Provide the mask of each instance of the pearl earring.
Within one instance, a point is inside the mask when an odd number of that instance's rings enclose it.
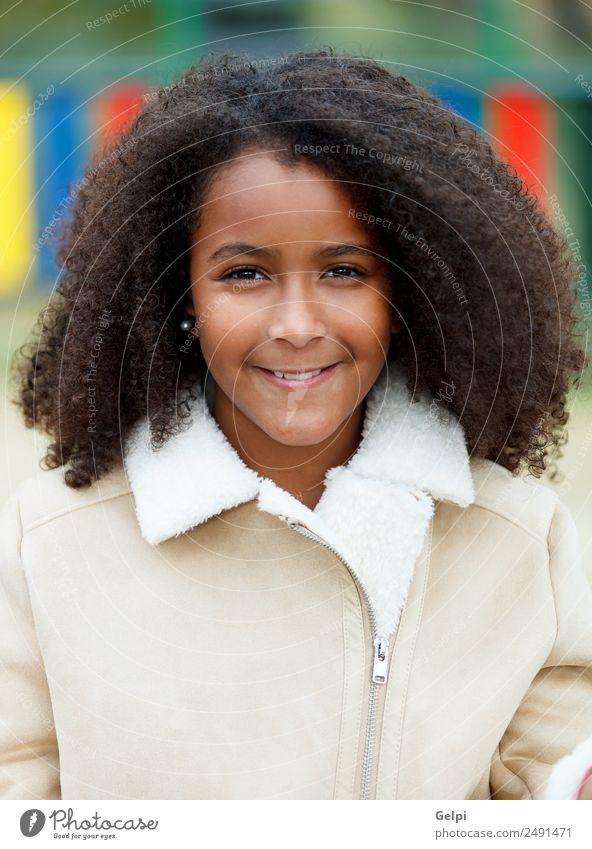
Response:
[[[182,332],[187,333],[194,327],[194,320],[191,318],[184,318],[180,323],[180,329]],[[196,335],[198,335],[196,331]]]

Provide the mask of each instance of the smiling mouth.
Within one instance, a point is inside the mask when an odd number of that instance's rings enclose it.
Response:
[[[333,367],[338,363],[334,363],[327,366],[314,369],[293,371],[286,371],[274,370],[261,367],[263,371],[273,374],[278,378],[282,378],[288,380],[307,380],[320,374],[321,372]]]
[[[257,367],[267,379],[279,386],[290,388],[314,386],[323,381],[335,370],[339,361],[328,366],[316,369],[311,369],[307,371],[290,372],[286,371],[273,370],[262,367]]]

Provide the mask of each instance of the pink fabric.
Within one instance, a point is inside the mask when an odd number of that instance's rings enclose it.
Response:
[[[577,791],[576,798],[578,800],[580,799],[580,795],[583,789],[583,788],[587,781],[592,775],[592,767],[590,767],[585,774],[580,783]]]

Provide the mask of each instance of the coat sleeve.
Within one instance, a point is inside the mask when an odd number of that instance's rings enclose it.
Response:
[[[592,764],[592,589],[582,566],[580,542],[575,522],[562,502],[558,500],[551,523],[548,538],[550,580],[556,614],[556,634],[553,646],[545,663],[536,675],[504,735],[492,762],[490,773],[491,799],[576,799],[580,783]]]
[[[0,799],[60,799],[60,782],[58,749],[49,689],[32,612],[27,581],[20,557],[22,532],[18,499],[15,493],[5,504],[0,513]]]

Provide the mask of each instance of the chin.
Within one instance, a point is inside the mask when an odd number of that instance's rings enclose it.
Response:
[[[280,427],[276,425],[265,429],[268,435],[277,442],[284,445],[295,447],[314,446],[330,438],[337,427],[324,423],[323,425],[306,422],[296,422],[295,420],[293,424],[290,423]]]

